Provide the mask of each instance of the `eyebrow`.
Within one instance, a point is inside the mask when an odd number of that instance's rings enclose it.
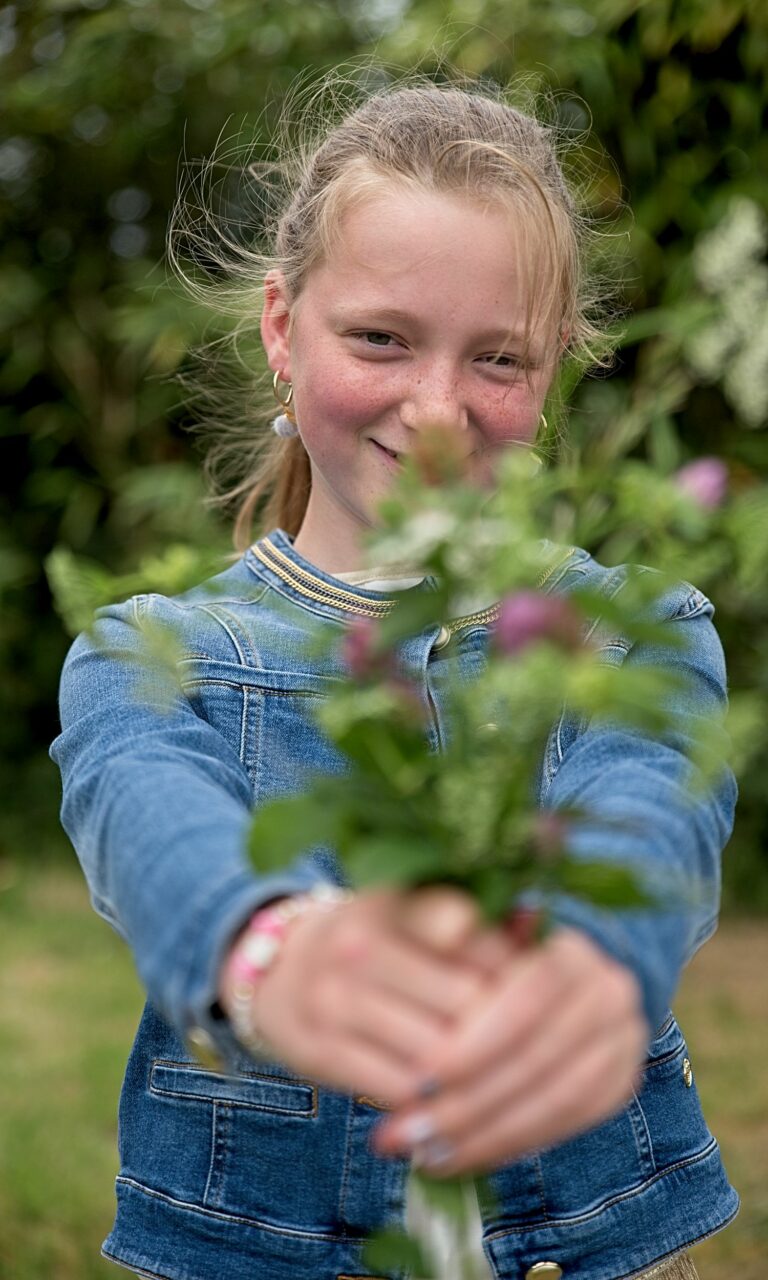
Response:
[[[371,326],[371,322],[379,322],[383,324],[406,325],[419,325],[419,318],[408,312],[395,308],[381,308],[373,306],[369,308],[359,308],[349,312],[340,310],[332,312],[332,320],[337,323],[341,322],[362,328]],[[525,342],[525,331],[512,327],[507,329],[484,330],[476,335],[476,341],[499,347],[508,342]]]

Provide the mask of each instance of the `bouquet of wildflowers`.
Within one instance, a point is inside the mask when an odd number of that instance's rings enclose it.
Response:
[[[577,718],[609,720],[658,737],[672,727],[666,708],[680,678],[666,667],[607,662],[606,652],[641,641],[670,646],[668,628],[652,620],[652,602],[677,578],[683,557],[720,562],[726,537],[721,527],[726,470],[716,459],[705,459],[666,479],[633,461],[614,471],[609,491],[597,476],[540,467],[534,455],[521,449],[509,450],[492,493],[467,483],[450,437],[427,433],[380,511],[380,523],[368,539],[371,564],[411,563],[430,578],[430,590],[404,591],[383,619],[356,618],[337,639],[348,675],[320,708],[321,727],[349,761],[345,776],[316,776],[303,793],[274,800],[257,811],[251,833],[252,858],[262,873],[285,863],[312,843],[333,848],[353,887],[454,885],[471,895],[488,923],[506,921],[520,945],[533,945],[548,929],[548,903],[563,892],[604,909],[653,908],[679,892],[617,863],[571,856],[568,839],[583,822],[594,827],[595,815],[578,809],[547,811],[539,807],[537,782],[549,735],[564,710]],[[428,627],[465,633],[475,622],[489,627],[489,644],[476,652],[472,678],[445,664],[448,682],[447,732],[437,733],[433,712],[398,659],[400,643]],[[558,582],[575,552],[550,534],[567,522],[585,544],[602,549],[609,562],[651,560],[659,568],[626,567],[620,591],[609,597],[584,587],[558,594]],[[468,1178],[434,1179],[414,1170],[421,1196],[441,1209],[464,1280],[474,1274],[466,1230]],[[407,1266],[418,1278],[436,1275],[426,1242],[385,1231],[370,1241],[366,1260],[373,1270]],[[689,745],[698,779],[712,777],[724,764],[722,725],[704,722]],[[485,1179],[475,1180],[481,1199],[492,1194]]]

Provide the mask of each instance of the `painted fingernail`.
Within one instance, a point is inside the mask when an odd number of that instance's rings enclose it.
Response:
[[[440,1091],[440,1081],[433,1077],[429,1077],[420,1082],[416,1089],[416,1095],[421,1098],[428,1099],[435,1096]]]
[[[434,1122],[430,1116],[421,1112],[415,1112],[399,1124],[397,1131],[397,1141],[401,1146],[413,1147],[419,1144],[428,1142],[435,1137],[435,1129]]]
[[[454,1144],[444,1139],[436,1138],[417,1147],[413,1153],[412,1162],[415,1167],[437,1168],[449,1162],[455,1156],[456,1148]]]

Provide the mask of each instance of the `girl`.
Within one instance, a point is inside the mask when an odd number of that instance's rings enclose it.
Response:
[[[66,662],[61,694],[62,733],[51,748],[64,777],[63,821],[82,859],[96,907],[130,942],[149,997],[129,1061],[121,1101],[118,1212],[104,1255],[143,1275],[199,1280],[362,1280],[361,1245],[371,1230],[419,1214],[404,1196],[409,1161],[446,1173],[489,1171],[498,1202],[482,1224],[485,1274],[504,1280],[610,1280],[626,1276],[692,1277],[686,1247],[727,1224],[738,1205],[699,1107],[683,1037],[668,1008],[683,963],[715,926],[719,853],[730,829],[734,791],[729,778],[691,802],[685,757],[673,747],[602,724],[559,734],[540,799],[550,809],[580,801],[629,821],[613,839],[615,857],[673,869],[707,891],[688,913],[606,917],[564,898],[547,944],[519,953],[501,931],[480,927],[473,905],[458,891],[348,893],[332,853],[317,847],[278,874],[253,874],[244,853],[252,806],[301,786],[311,771],[345,769],[314,720],[313,706],[344,669],[330,656],[309,669],[302,642],[308,619],[340,632],[351,619],[386,613],[395,587],[429,591],[416,566],[361,570],[361,539],[402,460],[431,424],[454,432],[473,474],[490,484],[502,448],[534,442],[545,397],[564,351],[585,358],[598,335],[587,318],[581,225],[545,128],[491,96],[421,85],[378,92],[342,120],[315,150],[278,220],[275,256],[264,280],[262,336],[280,407],[271,449],[245,481],[236,531],[242,558],[212,581],[175,599],[143,596],[100,612],[94,635],[77,639]],[[690,679],[683,715],[718,715],[725,699],[722,657],[705,597],[683,586],[663,598],[662,617],[686,643],[675,653]],[[489,629],[475,617],[453,619],[406,642],[399,656],[430,706],[432,747],[438,749],[446,707],[440,670],[467,668]],[[575,550],[548,586],[565,593],[577,582],[612,592],[618,576]],[[168,626],[183,646],[176,682],[146,660],[146,635]],[[250,546],[253,516],[266,497],[265,533]],[[641,645],[625,660],[649,661]]]

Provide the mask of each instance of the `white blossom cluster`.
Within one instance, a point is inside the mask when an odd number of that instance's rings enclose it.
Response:
[[[698,282],[717,304],[716,314],[707,324],[686,339],[684,349],[686,357],[698,376],[707,381],[721,380],[725,395],[744,423],[753,428],[763,425],[768,417],[768,266],[764,260],[768,244],[768,223],[760,207],[748,197],[733,198],[725,215],[713,230],[699,237],[693,255],[694,270]]]

